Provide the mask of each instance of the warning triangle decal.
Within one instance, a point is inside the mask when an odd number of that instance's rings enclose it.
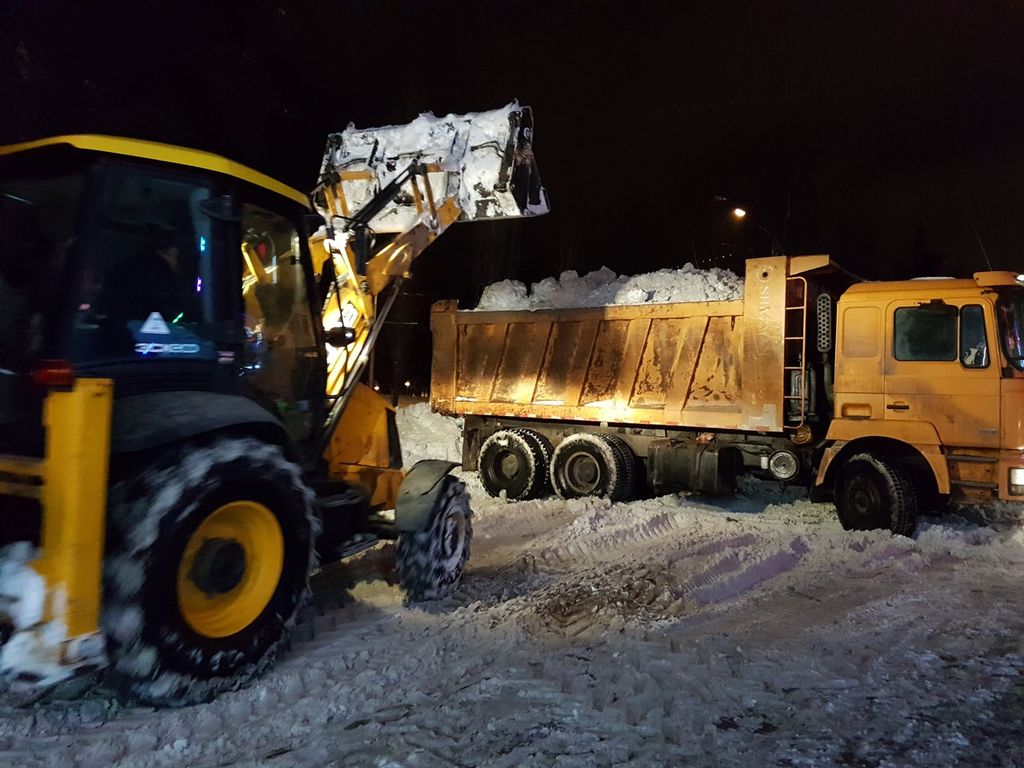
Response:
[[[171,332],[167,324],[162,316],[159,312],[152,312],[140,328],[140,333],[153,334],[169,335]]]

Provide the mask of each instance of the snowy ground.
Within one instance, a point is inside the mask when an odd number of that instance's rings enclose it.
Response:
[[[0,766],[380,766],[858,766],[1024,765],[1024,530],[1014,521],[991,526],[948,519],[925,521],[915,539],[841,531],[830,507],[813,505],[772,485],[748,483],[742,496],[724,502],[674,496],[625,504],[551,500],[506,504],[486,496],[471,473],[476,535],[467,581],[457,598],[436,605],[406,608],[388,570],[389,545],[320,575],[312,628],[276,669],[248,689],[223,695],[211,704],[173,711],[126,710],[102,698],[25,710],[0,710]],[[434,433],[440,456],[458,448],[455,424],[420,408],[399,413],[406,452],[423,453]]]

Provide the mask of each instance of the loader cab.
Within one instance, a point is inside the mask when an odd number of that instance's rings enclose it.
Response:
[[[187,391],[246,396],[279,420],[295,444],[311,440],[323,418],[324,354],[304,222],[308,209],[304,195],[254,171],[214,155],[147,142],[96,136],[69,136],[0,148],[0,453],[38,453],[42,444],[40,412],[45,383],[69,375],[114,379],[116,398]]]

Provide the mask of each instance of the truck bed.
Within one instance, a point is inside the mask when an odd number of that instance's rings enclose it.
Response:
[[[805,357],[806,312],[797,274],[828,266],[828,257],[768,257],[749,261],[742,301],[625,305],[577,309],[497,311],[459,311],[456,302],[440,301],[432,309],[433,356],[431,398],[433,409],[446,414],[771,432],[783,431],[785,371]]]

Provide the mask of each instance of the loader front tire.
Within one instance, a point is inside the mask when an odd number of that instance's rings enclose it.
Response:
[[[395,567],[399,582],[409,602],[440,599],[452,596],[461,582],[469,555],[473,532],[471,519],[472,513],[464,483],[451,476],[441,479],[442,486],[433,507],[426,528],[421,531],[402,531],[396,544]]]
[[[108,518],[109,550],[105,563],[105,598],[103,621],[112,658],[111,680],[135,699],[159,705],[179,705],[205,701],[224,690],[236,688],[268,668],[285,645],[298,612],[309,595],[309,575],[315,564],[314,544],[317,528],[312,510],[312,494],[303,481],[299,467],[286,459],[279,447],[245,436],[179,446],[111,487]]]

